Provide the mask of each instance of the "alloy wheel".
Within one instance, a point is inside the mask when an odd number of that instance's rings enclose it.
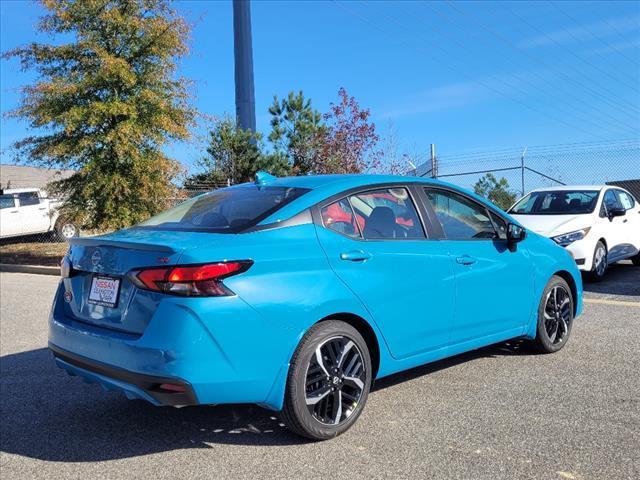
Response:
[[[555,345],[563,342],[568,335],[572,318],[570,294],[563,285],[555,285],[549,292],[545,301],[544,318],[544,322],[545,330],[550,342]]]
[[[595,265],[595,271],[598,276],[603,276],[607,267],[607,263],[606,252],[605,248],[603,246],[599,246],[596,250],[594,259]]]
[[[307,369],[306,380],[305,398],[307,407],[312,416],[319,422],[329,425],[337,425],[346,420],[357,408],[362,396],[365,387],[366,375],[362,354],[353,340],[345,336],[336,336],[325,341],[318,346],[311,358]]]

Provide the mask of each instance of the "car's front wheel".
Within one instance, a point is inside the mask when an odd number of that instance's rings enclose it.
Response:
[[[561,349],[568,341],[573,323],[574,301],[570,287],[564,279],[558,276],[553,276],[545,288],[539,305],[538,312],[537,334],[533,344],[536,349],[542,353],[554,353]]]
[[[302,436],[316,440],[330,439],[344,432],[354,424],[364,408],[371,384],[372,369],[370,355],[366,342],[355,328],[345,322],[334,320],[327,320],[314,325],[302,339],[291,361],[286,390],[282,418],[289,429]]]
[[[589,279],[593,281],[598,282],[602,281],[608,266],[607,255],[607,251],[606,247],[602,241],[598,241],[595,248],[594,253],[592,267],[591,271],[589,273]]]

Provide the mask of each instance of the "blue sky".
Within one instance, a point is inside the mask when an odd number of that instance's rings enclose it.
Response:
[[[303,90],[319,111],[326,111],[341,85],[371,112],[379,133],[384,136],[392,123],[403,150],[426,155],[431,142],[436,144],[439,153],[454,153],[495,148],[640,138],[640,2],[383,2],[287,2],[253,1],[252,9],[257,118],[259,131],[269,132],[268,108],[274,94],[284,95],[291,90]],[[211,116],[234,112],[232,5],[226,1],[182,1],[176,6],[194,24],[190,56],[181,62],[180,74],[194,81],[197,109]],[[32,29],[42,9],[31,1],[2,1],[0,5],[0,39],[2,52],[28,42],[49,40]],[[34,79],[31,73],[18,71],[17,60],[2,60],[1,65],[1,109],[3,113],[17,105],[17,87]],[[26,124],[3,118],[1,126],[2,161],[8,161],[7,146],[27,133]],[[171,154],[190,167],[201,154],[200,143],[170,145]]]

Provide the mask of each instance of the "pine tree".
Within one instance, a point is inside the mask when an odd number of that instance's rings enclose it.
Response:
[[[20,105],[8,115],[27,120],[37,134],[23,139],[14,144],[17,154],[27,162],[50,167],[75,169],[77,173],[54,184],[54,188],[67,198],[63,213],[91,228],[117,228],[133,224],[164,208],[175,187],[172,182],[180,171],[180,165],[163,153],[162,147],[170,140],[187,139],[196,114],[189,104],[188,81],[176,77],[176,60],[188,52],[189,25],[163,0],[41,0],[48,11],[38,25],[39,31],[72,39],[64,43],[47,44],[35,43],[4,53],[4,58],[19,57],[23,70],[34,69],[38,75],[36,82],[23,88]]]

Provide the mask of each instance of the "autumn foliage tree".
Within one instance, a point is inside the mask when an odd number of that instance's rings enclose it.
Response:
[[[66,197],[65,214],[93,228],[119,228],[139,221],[163,209],[175,189],[172,182],[180,171],[180,165],[164,153],[162,147],[170,140],[181,140],[188,137],[195,113],[189,105],[188,82],[176,76],[176,60],[187,53],[189,27],[164,0],[41,0],[48,11],[39,22],[38,30],[70,40],[53,44],[33,43],[5,53],[4,58],[18,57],[23,69],[33,69],[39,75],[34,83],[23,88],[20,105],[8,115],[25,119],[38,134],[22,139],[14,145],[19,156],[28,162],[51,167],[76,169],[71,177],[57,182],[54,187]]]
[[[317,146],[312,169],[314,173],[372,173],[379,169],[381,152],[378,148],[379,137],[376,132],[375,125],[370,120],[370,113],[368,109],[362,109],[354,97],[349,95],[343,87],[338,90],[338,99],[337,103],[331,103],[329,112],[323,115],[325,127],[317,132],[315,140]]]

